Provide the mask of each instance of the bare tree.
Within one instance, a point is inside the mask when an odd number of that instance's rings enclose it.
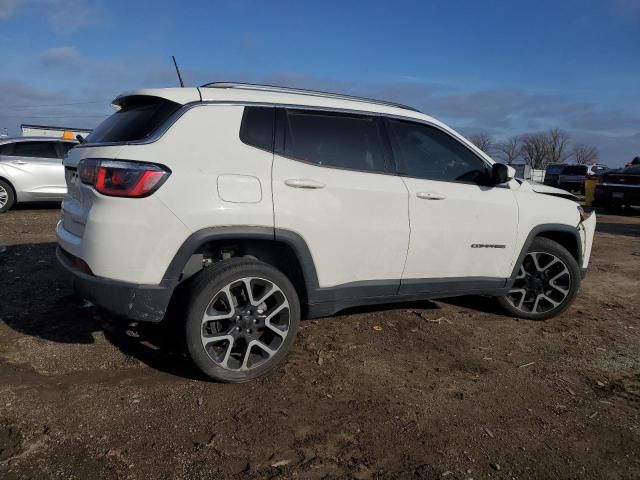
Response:
[[[470,141],[481,150],[489,155],[491,155],[495,145],[495,141],[493,137],[486,133],[477,133],[479,134],[471,135],[469,138]]]
[[[572,153],[574,157],[577,164],[586,165],[594,163],[598,160],[599,156],[599,152],[596,146],[590,146],[583,144],[575,144],[572,150]]]
[[[573,155],[569,147],[569,135],[565,132],[557,128],[553,128],[548,132],[547,139],[548,146],[547,147],[547,156],[548,164],[563,163]]]
[[[503,142],[497,143],[495,147],[498,153],[498,157],[508,165],[511,165],[521,154],[521,144],[519,136],[512,136]]]
[[[520,137],[521,145],[520,153],[525,162],[530,165],[532,169],[544,169],[549,162],[548,159],[548,146],[547,135],[544,133],[529,133]]]

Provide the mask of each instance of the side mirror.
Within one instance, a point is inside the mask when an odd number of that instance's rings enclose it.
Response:
[[[491,176],[492,183],[495,185],[498,185],[506,182],[514,178],[516,172],[514,168],[510,166],[500,163],[494,163],[492,167]]]

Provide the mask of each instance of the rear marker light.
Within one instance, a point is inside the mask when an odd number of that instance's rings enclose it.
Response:
[[[81,182],[92,186],[100,193],[107,196],[138,198],[148,196],[158,189],[170,175],[170,170],[158,165],[140,162],[93,159],[85,159],[80,162],[78,172]]]

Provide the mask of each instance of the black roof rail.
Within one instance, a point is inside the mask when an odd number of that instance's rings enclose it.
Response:
[[[399,108],[416,112],[420,111],[412,107],[397,103],[363,97],[342,94],[322,91],[317,91],[308,89],[284,87],[280,86],[247,83],[227,82],[212,82],[201,86],[201,88],[233,88],[271,92],[280,93],[286,93],[297,94],[320,97],[371,103],[381,105]]]

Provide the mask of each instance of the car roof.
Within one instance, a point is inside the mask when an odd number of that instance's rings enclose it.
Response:
[[[152,96],[166,99],[181,104],[200,101],[209,102],[232,102],[303,106],[356,111],[401,116],[428,121],[443,126],[439,121],[422,113],[415,108],[397,103],[387,101],[329,92],[258,84],[223,82],[215,82],[206,84],[198,88],[171,88],[131,90],[123,93],[113,100],[112,104],[117,107],[121,106],[125,101],[127,97],[140,96]]]
[[[222,88],[247,90],[274,93],[280,93],[296,95],[303,95],[315,97],[329,98],[339,100],[345,100],[371,104],[390,106],[412,111],[419,112],[419,110],[409,106],[393,102],[363,97],[337,93],[331,92],[307,89],[286,87],[271,85],[246,83],[224,82],[214,82],[203,85],[202,88]]]
[[[34,141],[52,141],[70,143],[78,143],[76,140],[59,138],[55,137],[39,136],[28,136],[24,137],[8,137],[0,138],[0,144],[15,143],[19,142]]]

